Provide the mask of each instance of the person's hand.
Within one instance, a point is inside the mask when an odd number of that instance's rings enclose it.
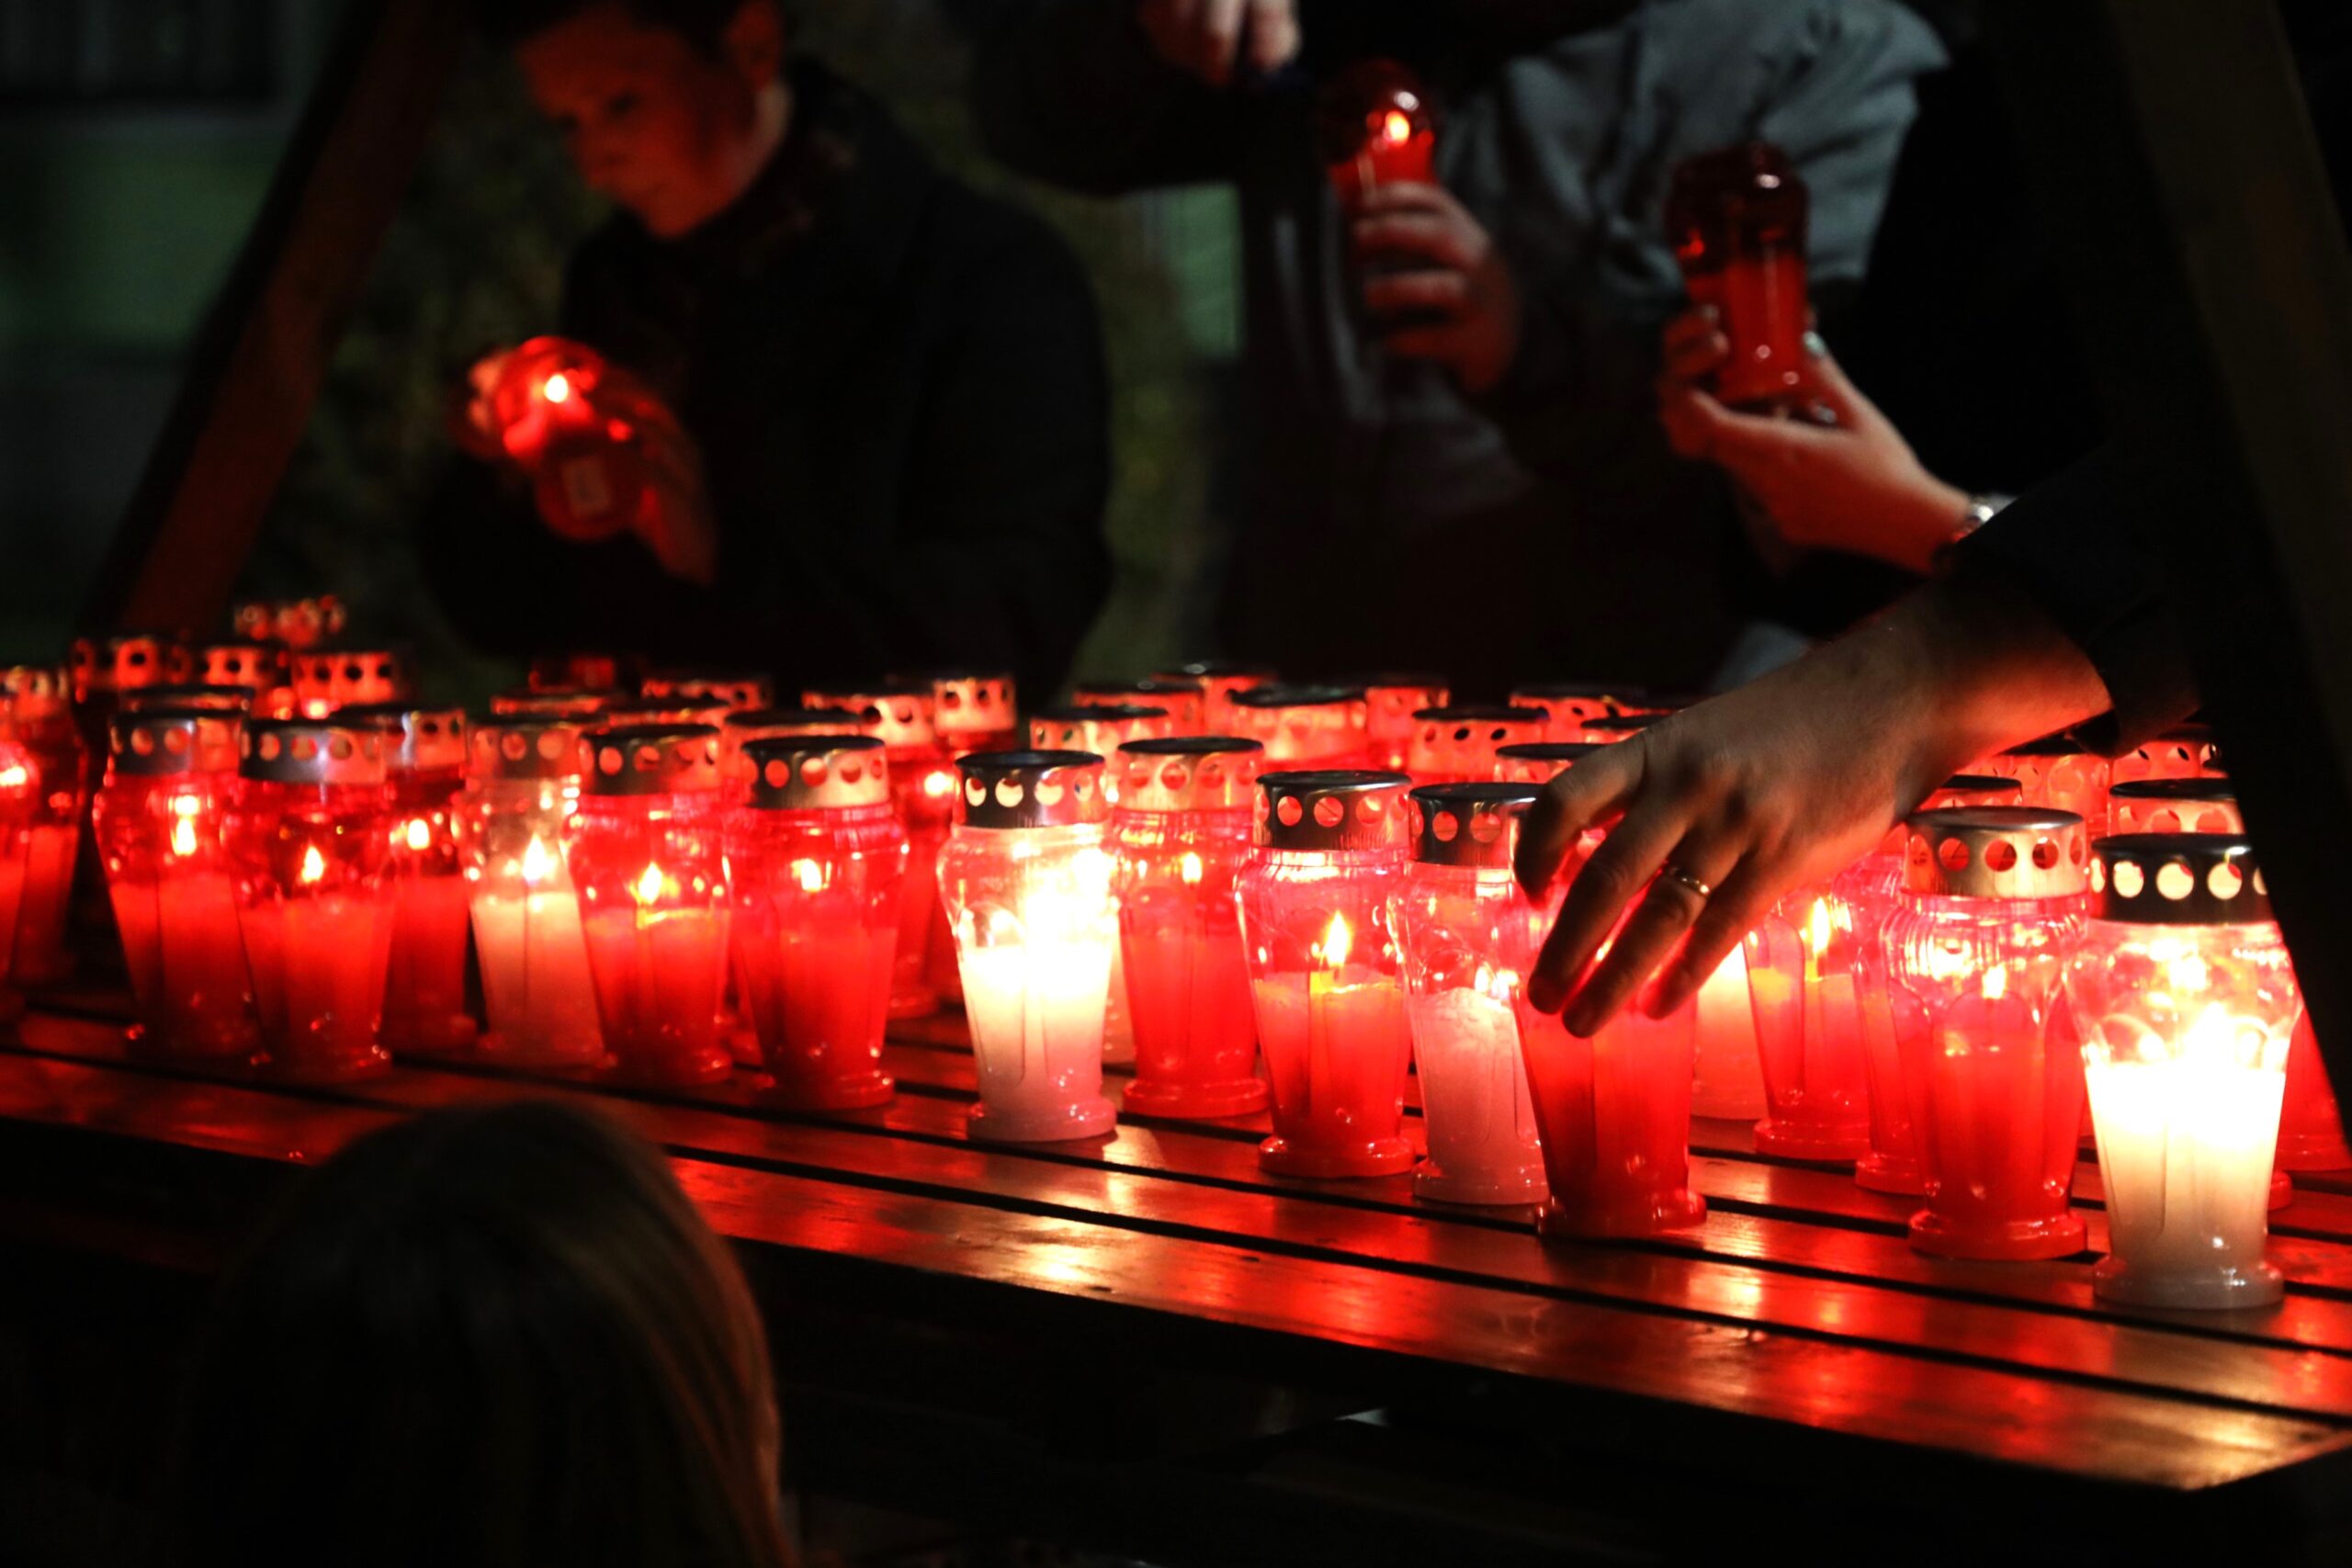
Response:
[[[477,360],[468,369],[462,381],[453,390],[446,412],[446,426],[453,441],[463,452],[490,462],[506,457],[503,435],[491,400],[513,355],[513,350],[500,350]]]
[[[1783,541],[1798,547],[1836,549],[1876,558],[1923,574],[1931,570],[1936,552],[1955,536],[1968,504],[1968,495],[1936,478],[1921,465],[1899,432],[1824,353],[1808,360],[1799,393],[1835,418],[1834,427],[1781,415],[1741,412],[1724,407],[1703,384],[1729,355],[1730,346],[1712,309],[1701,307],[1679,315],[1666,329],[1663,367],[1657,388],[1661,421],[1677,453],[1721,466]]]
[[[1261,73],[1270,73],[1288,63],[1299,49],[1300,35],[1294,0],[1138,0],[1136,17],[1155,49],[1167,62],[1215,86],[1228,86],[1234,78],[1237,62],[1243,61]]]
[[[1424,183],[1375,186],[1367,191],[1352,228],[1353,247],[1361,261],[1417,264],[1402,269],[1371,273],[1363,283],[1364,305],[1377,318],[1400,318],[1384,338],[1389,352],[1402,357],[1433,360],[1448,367],[1465,392],[1482,394],[1501,381],[1518,353],[1521,321],[1520,296],[1512,274],[1485,228],[1443,187]]]
[[[1564,903],[1527,982],[1531,1005],[1564,1014],[1571,1032],[1589,1037],[1663,967],[1643,1005],[1661,1017],[1694,996],[1731,948],[1788,889],[1828,877],[1862,854],[1947,776],[1974,758],[2078,722],[2106,707],[2106,693],[2089,661],[2039,613],[2010,595],[1955,580],[1931,584],[1871,625],[1739,690],[1699,705],[1586,757],[1552,780],[1524,821],[1515,871],[1531,899],[1547,906],[1564,868],[1574,869]],[[1584,834],[1608,826],[1600,846],[1580,859]]]

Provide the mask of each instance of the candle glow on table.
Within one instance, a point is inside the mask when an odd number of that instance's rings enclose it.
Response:
[[[1116,1114],[1102,1089],[1103,1019],[1119,927],[1112,898],[1113,859],[1103,845],[1107,807],[1101,757],[1069,750],[976,753],[961,760],[956,826],[939,862],[938,883],[956,942],[981,1098],[967,1117],[973,1137],[1039,1143],[1090,1137],[1110,1131]]]
[[[582,795],[565,832],[565,859],[579,894],[604,1041],[621,1076],[642,1082],[673,1086],[707,1082],[727,1077],[734,1061],[721,1037],[720,1013],[728,972],[728,887],[722,845],[717,730],[707,725],[612,726],[589,731],[583,741]]]
[[[2111,1254],[2093,1273],[2101,1298],[2138,1305],[2178,1309],[2230,1309],[2267,1305],[2282,1299],[2282,1275],[2264,1258],[2271,1168],[2300,996],[2249,842],[2238,835],[2125,835],[2099,840],[2099,905],[2066,977],[2096,1118]]]
[[[2285,1071],[2284,1100],[2277,1152],[2278,1168],[2285,1170],[2334,1170],[2352,1168],[2352,1146],[2347,1146],[2338,1104],[2306,1011],[2295,1026]]]
[[[847,728],[875,735],[884,740],[896,807],[909,838],[909,858],[895,956],[891,1014],[895,1020],[924,1016],[938,1010],[943,994],[952,994],[943,982],[944,960],[953,952],[947,919],[938,894],[937,863],[953,819],[957,785],[955,762],[936,734],[936,696],[929,682],[886,682],[862,688],[812,688],[802,694],[806,706],[841,710],[854,716]]]
[[[239,716],[150,708],[117,716],[108,775],[93,801],[93,829],[121,942],[137,1018],[130,1033],[136,1048],[166,1056],[248,1060],[260,1054],[261,1040],[238,919],[234,883],[220,839],[237,761]]]
[[[456,709],[422,709],[398,705],[373,705],[340,710],[339,722],[375,723],[386,731],[389,795],[392,810],[390,874],[395,915],[381,1034],[386,1046],[397,1055],[440,1055],[469,1046],[479,1031],[467,1010],[466,981],[469,900],[451,807],[465,782],[467,750],[464,715]]]
[[[1543,1201],[1548,1189],[1515,1012],[1524,957],[1518,950],[1532,910],[1518,890],[1510,868],[1519,816],[1541,793],[1533,786],[1479,782],[1420,786],[1412,792],[1415,854],[1390,909],[1404,959],[1408,1027],[1420,1085],[1429,1156],[1414,1176],[1417,1197],[1464,1203],[1513,1204]]]
[[[580,728],[565,720],[510,716],[475,727],[469,736],[469,779],[454,810],[488,1027],[478,1043],[484,1057],[517,1065],[582,1068],[602,1063],[605,1054],[578,895],[563,860],[563,838],[580,794]]]
[[[1275,1174],[1314,1178],[1370,1177],[1408,1169],[1419,1156],[1404,1133],[1403,1102],[1411,1049],[1399,956],[1388,925],[1391,897],[1403,882],[1408,777],[1398,773],[1356,771],[1268,773],[1260,778],[1261,805],[1253,814],[1253,850],[1238,888],[1256,1021],[1272,1087],[1273,1134],[1261,1145],[1261,1165]]]
[[[751,793],[730,811],[726,833],[739,986],[778,1101],[803,1110],[841,1110],[880,1104],[893,1094],[893,1081],[880,1068],[907,857],[906,836],[893,808],[882,740],[871,736],[814,735],[760,739],[746,746]]]

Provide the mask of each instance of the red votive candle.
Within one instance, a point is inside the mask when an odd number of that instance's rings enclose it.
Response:
[[[0,699],[0,1022],[21,1015],[25,1006],[21,995],[13,988],[13,952],[28,851],[30,827],[40,803],[39,769],[30,753],[16,738],[8,703]]]
[[[1096,1136],[1114,1126],[1115,1111],[1101,1091],[1103,1018],[1118,930],[1111,889],[1114,863],[1104,845],[1108,805],[1100,757],[1078,751],[977,753],[961,760],[956,826],[939,863],[939,886],[956,941],[981,1096],[967,1123],[973,1137],[1022,1142],[1057,1141]]]
[[[1278,676],[1271,667],[1236,662],[1208,660],[1186,662],[1170,670],[1155,671],[1153,679],[1193,682],[1202,693],[1201,729],[1204,733],[1225,735],[1237,733],[1231,702],[1238,694],[1276,682]]]
[[[584,688],[551,686],[512,689],[492,695],[489,705],[493,717],[536,717],[583,723],[595,721],[617,700],[613,693]]]
[[[2176,776],[2129,781],[2114,785],[2106,795],[2106,822],[2109,837],[2145,834],[2242,834],[2245,829],[2232,781],[2219,776]]]
[[[18,987],[42,987],[67,980],[74,968],[66,934],[83,814],[89,799],[90,755],[74,709],[68,705],[66,682],[52,666],[20,666],[0,671],[0,694],[6,694],[15,737],[31,757],[39,792],[26,834],[22,876],[14,920],[9,980]],[[116,639],[127,669],[133,643],[146,647],[138,668],[146,669],[163,654],[153,639]],[[112,714],[112,688],[93,698],[89,715]]]
[[[1451,699],[1448,678],[1435,673],[1390,671],[1346,680],[1339,683],[1362,688],[1367,705],[1367,750],[1370,765],[1390,771],[1407,771],[1417,730],[1417,716],[1428,709],[1443,708]]]
[[[320,719],[345,707],[395,703],[403,697],[407,687],[401,663],[396,655],[381,649],[298,652],[293,660],[293,692],[297,715]]]
[[[867,688],[814,688],[802,694],[807,706],[839,709],[852,716],[841,728],[876,735],[884,741],[895,807],[910,838],[906,893],[901,897],[891,1009],[895,1020],[922,1016],[938,1010],[942,997],[960,995],[960,976],[950,978],[952,940],[938,891],[937,857],[952,826],[957,785],[956,763],[936,735],[936,698],[928,682],[882,682]]]
[[[458,850],[453,806],[466,781],[467,749],[464,716],[459,710],[376,705],[343,709],[338,722],[376,724],[386,731],[388,791],[392,811],[390,874],[395,914],[382,1026],[382,1042],[397,1055],[437,1055],[471,1045],[479,1031],[467,1010],[466,982],[469,897]]]
[[[320,594],[303,598],[277,601],[247,601],[237,605],[232,619],[237,635],[250,642],[263,644],[276,643],[295,650],[308,649],[343,634],[348,619],[345,604],[334,594]]]
[[[1925,1090],[1919,1141],[1926,1168],[1927,1205],[1910,1223],[1913,1247],[1936,1256],[1993,1259],[2046,1258],[2069,1255],[2084,1246],[2085,1224],[2069,1205],[2084,1092],[2082,1057],[2073,1032],[2049,1027],[2065,967],[2086,926],[2089,853],[2086,827],[2075,814],[2030,807],[1966,807],[1919,812],[1909,822],[1903,894],[1883,934],[1899,1045]]]
[[[2110,761],[2109,784],[2147,779],[2197,777],[2222,772],[2218,760],[2218,749],[2210,727],[2199,722],[2177,726]]]
[[[723,783],[730,805],[741,805],[751,795],[752,771],[744,756],[745,748],[754,740],[852,734],[875,735],[877,728],[841,709],[810,707],[771,708],[731,711],[721,724],[720,761]]]
[[[1414,1193],[1424,1199],[1471,1204],[1540,1203],[1547,1193],[1543,1153],[1514,1007],[1521,988],[1523,935],[1532,913],[1510,874],[1518,818],[1541,792],[1534,786],[1482,782],[1426,785],[1412,791],[1415,854],[1392,908],[1404,963],[1408,1018],[1421,1092],[1429,1156],[1415,1172]]]
[[[649,699],[680,699],[687,702],[719,705],[729,711],[774,707],[775,685],[768,676],[747,672],[710,669],[658,670],[645,675],[640,685],[640,696]]]
[[[1101,681],[1082,682],[1074,687],[1073,705],[1091,707],[1131,705],[1161,709],[1168,716],[1170,736],[1196,736],[1205,733],[1204,718],[1205,697],[1200,681],[1177,678],[1152,677],[1133,681]]]
[[[1411,1052],[1400,957],[1390,929],[1389,901],[1403,883],[1408,824],[1405,797],[1410,780],[1399,773],[1343,770],[1270,773],[1260,777],[1252,852],[1239,882],[1238,898],[1258,1032],[1271,1080],[1274,1134],[1261,1145],[1261,1164],[1274,1174],[1313,1178],[1370,1177],[1404,1171],[1419,1157],[1403,1127],[1403,1099]]]
[[[1432,105],[1417,74],[1394,60],[1366,60],[1347,66],[1322,93],[1317,108],[1318,142],[1329,182],[1343,210],[1351,215],[1361,212],[1366,194],[1381,186],[1403,183],[1432,183],[1436,126]]]
[[[270,716],[256,710],[256,692],[246,686],[198,682],[154,685],[123,694],[118,705],[118,714],[160,711],[202,712],[240,717]]]
[[[1019,739],[1014,677],[1001,671],[933,671],[916,679],[929,680],[934,699],[934,726],[941,743],[956,757],[976,751],[1017,749]]]
[[[122,944],[137,1018],[130,1033],[134,1046],[164,1056],[249,1060],[260,1054],[261,1041],[239,924],[234,877],[221,840],[237,768],[241,716],[209,712],[164,709],[119,714],[112,723],[112,753],[105,782],[92,802],[94,834]]]
[[[652,481],[637,428],[644,415],[644,392],[595,350],[570,339],[544,336],[529,340],[492,364],[496,370],[484,386],[478,370],[474,390],[487,403],[492,442],[485,455],[503,456],[532,477],[540,513],[558,534],[584,542],[614,536],[625,529],[644,502]]]
[[[294,700],[291,688],[291,655],[284,645],[273,642],[235,641],[201,645],[192,649],[192,672],[196,680],[209,686],[243,686],[252,693],[251,713],[254,716],[281,717],[294,716]]]
[[[1266,1107],[1268,1085],[1255,1075],[1257,1035],[1235,894],[1250,843],[1251,813],[1263,749],[1253,741],[1224,737],[1171,737],[1126,742],[1114,759],[1119,776],[1113,827],[1123,965],[1134,1037],[1135,1076],[1125,1102],[1132,1113],[1184,1119],[1245,1116]]]
[[[2028,742],[1970,765],[1970,774],[2008,777],[2019,783],[2024,806],[2071,811],[2095,825],[2106,819],[2109,768],[2108,759],[2088,751],[2070,735],[2059,734]]]
[[[1464,705],[1427,707],[1415,713],[1406,770],[1420,784],[1491,781],[1500,776],[1498,753],[1503,747],[1543,743],[1548,722],[1541,709]]]
[[[1692,303],[1713,308],[1731,351],[1716,378],[1716,395],[1732,407],[1774,406],[1786,401],[1802,383],[1808,310],[1806,268],[1807,191],[1786,152],[1768,143],[1753,142],[1690,159],[1676,169],[1667,208],[1669,231]]]
[[[1827,1161],[1857,1161],[1871,1151],[1862,993],[1868,967],[1849,905],[1825,884],[1786,895],[1745,940],[1747,977],[1768,1104],[1767,1118],[1755,1128],[1758,1151]]]
[[[1361,689],[1340,686],[1265,685],[1235,694],[1231,699],[1232,734],[1261,741],[1268,766],[1294,771],[1360,770],[1367,756],[1368,707]]]
[[[536,1066],[586,1067],[602,1064],[605,1055],[578,893],[564,860],[564,838],[581,792],[582,735],[579,726],[560,719],[514,716],[470,727],[467,784],[452,807],[481,977],[487,1027],[479,1043],[481,1055],[494,1061]]]
[[[378,727],[314,720],[254,720],[243,731],[237,780],[221,832],[235,887],[237,920],[266,1051],[275,1072],[298,1080],[335,1080],[381,1072],[391,1060],[379,1037],[394,916],[390,882],[391,818],[385,786],[387,738]]]
[[[1589,682],[1533,682],[1514,687],[1507,698],[1510,707],[1540,709],[1546,716],[1544,741],[1581,742],[1587,724],[1593,719],[1635,710],[1642,705],[1639,690],[1629,685]]]
[[[688,1085],[722,1079],[734,1061],[721,1036],[719,1020],[729,965],[729,906],[716,728],[699,725],[632,725],[593,729],[582,740],[582,795],[566,830],[566,860],[580,897],[604,1041],[621,1077],[655,1085]]]
[[[872,737],[835,734],[762,739],[745,747],[749,797],[730,813],[726,833],[739,986],[778,1101],[797,1109],[832,1111],[873,1106],[890,1099],[894,1081],[880,1070],[908,843],[892,802],[883,741]]]

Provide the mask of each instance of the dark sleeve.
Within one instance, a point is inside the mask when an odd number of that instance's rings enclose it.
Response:
[[[1229,179],[1239,152],[1243,129],[1234,94],[1212,88],[1159,59],[1136,19],[1135,0],[1006,0],[1000,17],[982,31],[974,59],[974,108],[983,141],[991,154],[1016,170],[1090,194],[1109,196],[1153,186]]]
[[[2002,587],[2038,606],[2087,656],[2108,690],[2111,711],[2078,731],[2093,748],[2110,754],[2129,749],[2186,717],[2199,705],[2196,683],[2161,558],[2142,521],[2159,498],[2137,494],[2132,478],[2136,467],[2106,446],[2006,508],[1956,549],[1954,570]]]

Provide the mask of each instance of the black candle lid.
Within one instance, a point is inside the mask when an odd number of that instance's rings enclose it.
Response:
[[[1253,818],[1253,843],[1269,849],[1326,852],[1371,850],[1404,852],[1409,826],[1406,794],[1412,784],[1408,773],[1374,770],[1310,770],[1267,773],[1259,778],[1260,802]]]
[[[1413,789],[1409,795],[1414,816],[1414,858],[1424,864],[1508,871],[1515,847],[1519,822],[1528,806],[1542,795],[1541,786],[1526,784],[1476,782],[1426,785]]]
[[[2094,846],[2093,886],[2098,895],[2098,917],[2103,920],[2155,925],[2209,925],[2270,922],[2274,918],[2269,891],[2252,840],[2242,834],[2129,834],[2102,838]]]
[[[973,753],[956,761],[961,779],[955,818],[961,825],[989,829],[1039,829],[1100,823],[1108,816],[1109,795],[1103,776],[1104,758],[1091,752],[1069,750],[1021,750]]]

